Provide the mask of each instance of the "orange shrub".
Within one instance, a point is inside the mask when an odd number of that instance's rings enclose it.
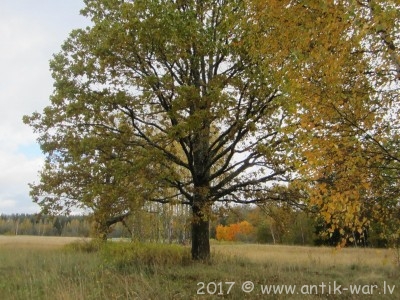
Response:
[[[228,227],[222,225],[218,225],[216,228],[216,239],[219,240],[227,240],[227,231]]]
[[[216,239],[218,240],[233,241],[237,241],[239,236],[248,236],[252,234],[254,232],[254,228],[250,223],[246,221],[242,221],[242,222],[229,225],[229,226],[218,225],[216,228]]]

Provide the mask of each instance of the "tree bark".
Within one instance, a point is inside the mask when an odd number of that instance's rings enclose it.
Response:
[[[193,260],[208,260],[210,257],[209,227],[209,219],[205,211],[206,207],[199,207],[198,202],[192,206],[192,213],[193,217],[192,224],[192,245],[191,252]]]
[[[208,260],[210,256],[209,229],[209,222],[211,203],[209,203],[210,183],[209,154],[210,132],[210,123],[209,118],[205,117],[209,115],[209,107],[206,102],[202,103],[197,103],[197,113],[203,115],[202,126],[194,135],[193,142],[193,167],[192,172],[194,187],[192,205],[192,260]]]

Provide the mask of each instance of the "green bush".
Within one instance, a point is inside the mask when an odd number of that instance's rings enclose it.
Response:
[[[97,252],[101,249],[102,245],[104,242],[94,239],[92,240],[81,240],[67,244],[65,247],[65,250],[70,251],[82,252],[91,253]]]
[[[185,247],[179,245],[131,242],[110,242],[103,245],[101,249],[101,254],[106,264],[110,264],[118,269],[126,269],[127,267],[138,266],[144,266],[148,267],[159,266],[186,265],[191,261],[189,248]]]

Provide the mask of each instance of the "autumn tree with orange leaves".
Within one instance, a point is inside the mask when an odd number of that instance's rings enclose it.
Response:
[[[227,241],[237,241],[242,240],[251,239],[251,236],[254,232],[255,231],[253,226],[247,221],[241,221],[243,222],[226,225],[228,226],[218,225],[216,228],[216,239],[220,241],[222,240]]]

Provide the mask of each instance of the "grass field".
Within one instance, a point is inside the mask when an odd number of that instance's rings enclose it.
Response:
[[[81,238],[71,237],[64,237],[42,236],[4,236],[0,235],[0,248],[23,248],[27,247],[37,249],[39,248],[44,249],[53,249],[58,248],[67,244],[70,243],[83,240],[85,240]]]
[[[342,249],[242,244],[212,243],[213,259],[207,263],[194,263],[189,258],[189,249],[175,245],[167,245],[120,243],[110,243],[106,246],[100,246],[87,240],[68,238],[42,237],[8,237],[0,236],[0,299],[175,299],[400,299],[400,268],[394,264],[395,255],[391,250],[377,249]]]

